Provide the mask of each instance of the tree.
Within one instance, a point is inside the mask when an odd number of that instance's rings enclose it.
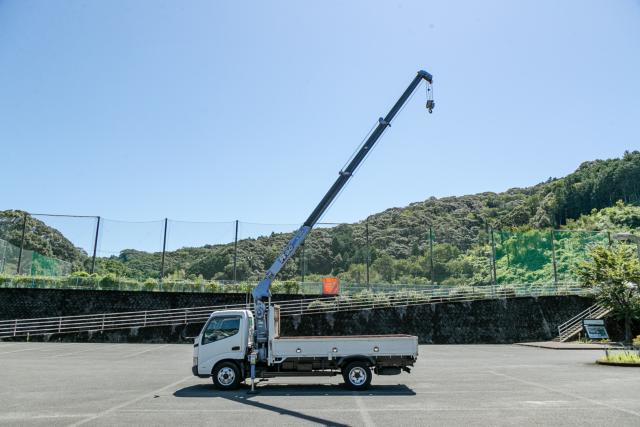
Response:
[[[379,257],[378,257],[372,265],[372,267],[382,278],[386,283],[391,283],[393,282],[395,270],[394,269],[394,260],[389,254],[383,254]]]
[[[597,246],[590,250],[589,255],[590,259],[580,263],[577,273],[585,285],[593,288],[596,292],[596,299],[603,306],[612,309],[612,313],[615,318],[624,319],[625,327],[625,343],[631,343],[631,320],[640,317],[640,293],[638,289],[638,283],[640,283],[640,263],[632,246],[622,244],[611,248],[604,246]]]

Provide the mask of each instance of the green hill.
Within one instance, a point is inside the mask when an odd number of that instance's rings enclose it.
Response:
[[[372,282],[423,282],[434,281],[452,284],[483,284],[491,281],[491,232],[492,228],[497,259],[496,268],[504,280],[550,280],[551,268],[549,258],[551,245],[561,244],[563,257],[557,263],[566,262],[584,249],[592,235],[584,235],[579,239],[556,234],[550,239],[546,230],[554,229],[577,230],[629,229],[639,226],[640,208],[633,206],[640,201],[640,151],[624,152],[623,158],[584,162],[574,172],[562,178],[553,178],[531,187],[511,189],[501,193],[490,192],[456,197],[432,198],[401,208],[392,208],[368,217]],[[305,262],[307,279],[316,279],[323,275],[336,274],[348,281],[364,282],[367,255],[365,220],[357,223],[313,230],[306,243]],[[233,278],[233,244],[183,248],[166,254],[165,273],[174,277],[229,279]],[[238,241],[237,279],[258,279],[270,264],[290,237],[286,232]],[[158,277],[161,253],[150,253],[127,249],[118,256],[98,259],[98,271],[136,278]],[[28,247],[70,260],[79,266],[87,257],[57,232],[30,218],[34,225],[29,231]],[[300,277],[300,250],[279,275],[283,279]],[[558,270],[570,275],[570,267],[559,266]],[[16,216],[15,211],[5,211],[1,216]],[[12,232],[14,242],[16,229],[14,220]],[[432,257],[430,249],[430,234],[432,238]]]

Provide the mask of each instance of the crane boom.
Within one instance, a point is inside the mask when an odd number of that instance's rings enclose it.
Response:
[[[267,341],[266,307],[263,300],[270,296],[270,288],[272,281],[287,261],[304,241],[311,230],[334,200],[351,177],[355,171],[378,140],[420,83],[425,80],[428,85],[432,85],[432,75],[424,70],[420,70],[403,93],[384,118],[380,118],[376,127],[345,168],[339,172],[339,176],[303,224],[287,244],[266,273],[264,277],[252,291],[255,305],[256,335],[255,339],[260,361],[266,357],[266,350],[261,344]],[[435,105],[430,98],[426,103],[430,113]]]

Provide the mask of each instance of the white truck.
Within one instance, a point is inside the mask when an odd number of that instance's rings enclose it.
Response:
[[[316,336],[280,337],[280,324],[279,307],[273,304],[269,311],[268,357],[266,363],[256,364],[255,376],[259,378],[270,378],[282,376],[331,376],[342,374],[346,387],[355,390],[366,389],[371,383],[372,371],[379,375],[395,375],[404,371],[409,372],[418,356],[418,340],[416,336],[398,334],[394,335]],[[199,377],[211,377],[217,389],[234,389],[250,375],[250,356],[253,351],[254,319],[251,310],[222,310],[212,314],[194,343],[193,362],[193,374]]]
[[[193,374],[202,377],[212,376],[214,384],[220,389],[230,389],[236,387],[250,375],[252,384],[255,377],[265,378],[279,376],[314,376],[342,374],[348,387],[355,389],[366,389],[371,381],[371,370],[380,375],[398,374],[403,370],[409,372],[418,354],[417,337],[408,335],[315,336],[299,337],[281,337],[279,333],[280,319],[278,307],[270,304],[270,287],[274,278],[306,238],[312,228],[335,199],[361,163],[422,81],[427,82],[427,98],[426,107],[430,114],[435,105],[431,95],[432,75],[421,69],[384,118],[379,118],[376,126],[340,172],[337,179],[307,219],[290,240],[253,291],[254,313],[247,310],[229,310],[214,312],[208,320],[194,344]]]

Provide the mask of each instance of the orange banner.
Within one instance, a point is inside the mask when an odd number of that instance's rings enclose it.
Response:
[[[340,281],[338,277],[324,277],[322,280],[322,291],[323,295],[339,295]]]

